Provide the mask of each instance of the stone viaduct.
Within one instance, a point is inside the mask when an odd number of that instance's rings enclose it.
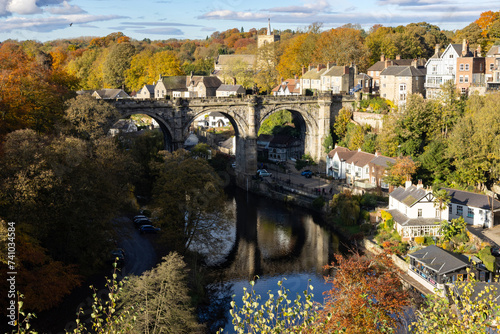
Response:
[[[120,99],[113,102],[121,114],[122,119],[134,114],[144,114],[150,116],[159,123],[164,135],[166,148],[170,150],[181,148],[189,133],[190,126],[199,115],[211,112],[220,112],[229,119],[235,130],[236,142],[236,158],[237,174],[244,178],[255,174],[257,167],[257,150],[256,139],[260,127],[267,117],[276,112],[283,110],[288,110],[299,120],[305,153],[310,154],[315,161],[326,160],[322,144],[340,109],[344,106],[352,109],[352,105],[357,100],[355,96],[346,96],[327,94],[322,94],[317,96],[284,96],[280,97],[268,96],[254,96],[222,98],[199,98],[164,100],[149,99],[145,100],[137,99]]]

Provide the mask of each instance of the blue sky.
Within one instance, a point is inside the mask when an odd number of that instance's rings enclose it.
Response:
[[[232,28],[242,28],[246,31],[252,28],[261,28],[267,26],[267,18],[271,18],[272,27],[278,29],[293,29],[304,28],[314,22],[322,22],[324,29],[337,27],[347,23],[357,23],[367,30],[374,24],[389,26],[405,25],[409,23],[426,21],[448,30],[461,29],[479,17],[480,13],[489,10],[498,11],[500,7],[498,0],[490,0],[473,2],[460,0],[368,0],[346,1],[320,0],[277,0],[270,1],[218,0],[210,1],[188,0],[184,1],[170,0],[143,1],[127,0],[0,0],[0,41],[8,39],[26,40],[30,39],[42,41],[84,36],[105,36],[110,33],[120,31],[132,38],[141,40],[147,38],[158,40],[173,38],[182,39],[203,39],[216,31],[222,31]]]

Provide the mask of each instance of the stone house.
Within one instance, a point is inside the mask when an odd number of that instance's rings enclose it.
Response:
[[[140,98],[145,99],[154,98],[155,96],[155,84],[151,85],[145,85],[136,93],[135,98]]]
[[[187,90],[190,94],[190,97],[207,97],[216,96],[216,90],[220,87],[222,83],[217,77],[209,76],[193,76],[192,73],[190,77],[186,77],[186,86]]]
[[[309,66],[307,73],[303,67],[303,72],[302,76],[300,80],[300,95],[306,95],[307,91],[317,91],[321,92],[322,90],[321,76],[325,73],[327,69],[324,65],[319,64],[315,67]]]
[[[383,70],[380,75],[380,97],[393,101],[395,104],[400,106],[406,104],[407,99],[410,94],[420,94],[425,95],[424,84],[426,75],[425,72],[425,68],[418,66],[416,59],[410,66],[390,66]]]
[[[186,76],[167,76],[165,77],[160,75],[158,81],[155,85],[155,90],[154,97],[157,99],[169,97],[174,97],[173,91],[182,92],[187,92],[186,81]],[[174,96],[177,97],[182,97],[180,96]]]
[[[354,86],[354,80],[355,70],[353,67],[345,66],[331,66],[328,63],[326,69],[321,75],[321,91],[326,92],[332,92],[333,94],[348,93],[350,89]]]
[[[230,85],[222,84],[217,88],[216,92],[216,96],[219,97],[227,97],[232,96],[245,95],[246,91],[244,87],[241,85]]]
[[[487,89],[494,90],[500,90],[500,45],[493,45],[487,53],[485,59],[485,78]]]
[[[457,65],[457,58],[464,55],[462,54],[463,44],[449,44],[443,52],[440,51],[440,46],[438,43],[435,48],[435,53],[427,62],[425,66],[427,70],[425,82],[426,96],[428,98],[436,98],[440,96],[441,92],[441,85],[448,81],[455,83],[457,73],[456,69]]]
[[[300,80],[296,77],[292,79],[281,80],[281,83],[276,86],[271,92],[273,96],[292,96],[299,95],[301,94],[300,87]]]
[[[268,148],[268,159],[272,161],[285,161],[291,158],[295,158],[297,159],[301,157],[303,151],[302,142],[300,139],[291,136],[285,135],[275,135],[269,143]]]
[[[371,94],[372,93],[372,89],[373,81],[372,77],[364,73],[360,73],[356,75],[355,74],[353,91],[356,92],[356,91],[360,91],[367,94]]]
[[[390,66],[410,66],[413,60],[411,59],[402,59],[398,54],[395,59],[386,59],[382,53],[380,60],[367,69],[367,73],[372,79],[372,92],[379,92],[380,82],[380,73],[385,69]]]
[[[485,86],[485,57],[481,57],[481,47],[479,46],[477,50],[470,52],[468,43],[464,38],[462,46],[462,52],[461,56],[457,58],[457,73],[455,83],[458,90],[463,94],[467,94],[471,86],[480,87]]]

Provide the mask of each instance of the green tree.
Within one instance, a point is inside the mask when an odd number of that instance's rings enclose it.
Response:
[[[335,135],[340,139],[340,138],[344,138],[347,132],[348,128],[348,124],[350,124],[352,117],[352,113],[349,109],[343,108],[341,108],[337,116],[336,115],[335,120],[334,127],[333,125]]]
[[[472,334],[475,333],[486,333],[497,327],[500,320],[500,307],[496,300],[498,293],[498,289],[496,284],[484,284],[477,282],[474,278],[469,278],[466,282],[455,282],[455,289],[449,289],[449,297],[444,297],[439,294],[430,294],[426,296],[426,301],[416,313],[416,320],[410,325],[410,331],[418,333],[427,333],[431,328],[433,333],[441,333],[445,334],[458,333]]]
[[[228,62],[227,66],[222,72],[223,81],[232,84],[234,79],[236,79],[236,83],[241,85],[246,88],[252,88],[254,84],[254,80],[253,64],[249,64],[238,57]]]
[[[463,217],[458,217],[460,218],[453,219],[449,222],[445,220],[441,222],[440,231],[441,234],[444,241],[448,241],[452,239],[454,237],[461,234],[465,233],[467,224],[464,220]]]
[[[329,217],[333,220],[341,224],[346,225],[357,225],[360,212],[360,205],[356,198],[352,196],[351,192],[342,192],[344,193],[335,194],[329,204],[331,211]]]
[[[164,163],[156,165],[158,176],[153,189],[153,205],[161,227],[169,233],[163,233],[168,245],[181,252],[198,247],[203,247],[210,252],[215,252],[219,249],[220,239],[229,228],[228,213],[225,202],[225,198],[222,188],[222,181],[205,159],[194,159],[186,150],[179,150],[172,153],[165,152]]]
[[[106,136],[111,127],[119,118],[119,113],[110,103],[100,100],[88,95],[80,95],[75,98],[69,101],[68,100],[65,118],[69,124],[66,131],[75,135],[85,140],[95,140]]]
[[[191,304],[187,282],[187,269],[182,257],[176,253],[170,253],[153,269],[144,273],[140,276],[131,276],[118,296],[119,301],[119,308],[125,310],[123,323],[133,323],[134,332],[151,333],[170,333],[174,334],[181,333],[202,333],[202,326],[197,323],[194,310]],[[128,312],[131,308],[135,312]]]
[[[278,64],[279,57],[278,50],[279,52],[278,43],[272,43],[264,46],[258,49],[257,54],[257,58],[256,62],[254,66],[256,74],[255,77],[255,82],[260,92],[265,92],[269,94],[274,87],[278,84],[278,72],[276,68]]]
[[[438,209],[439,211],[439,218],[441,221],[441,213],[442,211],[447,209],[449,204],[451,200],[451,198],[446,189],[441,189],[435,188],[432,193],[434,197],[434,207]]]
[[[129,43],[120,43],[112,46],[109,51],[103,64],[103,70],[104,86],[107,88],[121,88],[125,86],[125,81],[126,71],[129,69],[131,60],[135,53],[135,47]]]

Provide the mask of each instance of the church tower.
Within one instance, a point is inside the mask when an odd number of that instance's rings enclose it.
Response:
[[[276,42],[280,40],[280,36],[278,35],[274,35],[272,32],[270,22],[270,17],[268,20],[268,24],[267,31],[266,35],[258,35],[258,48],[259,48],[268,44],[270,44]]]

